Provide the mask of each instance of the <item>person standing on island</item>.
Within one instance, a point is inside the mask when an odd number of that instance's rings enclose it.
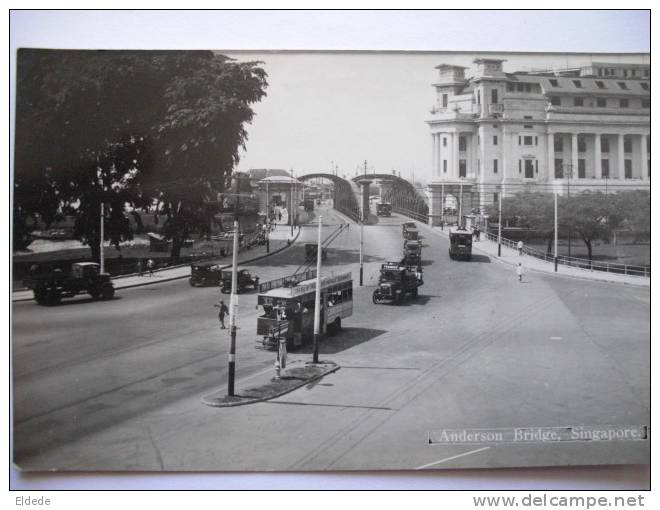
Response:
[[[218,315],[218,319],[221,325],[221,329],[226,329],[224,321],[225,316],[229,313],[228,307],[225,304],[223,300],[220,300],[218,304],[217,302],[214,306],[220,309]]]
[[[519,240],[517,244],[517,247],[519,255],[522,255],[523,245],[523,244],[522,240]]]
[[[523,272],[524,272],[523,267],[521,262],[519,262],[516,268],[516,273],[518,277],[518,281],[521,283],[522,282]]]

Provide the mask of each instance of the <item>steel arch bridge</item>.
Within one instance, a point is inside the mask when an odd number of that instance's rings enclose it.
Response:
[[[360,213],[358,202],[355,195],[355,191],[351,182],[336,175],[325,173],[312,173],[301,176],[297,180],[302,181],[317,178],[324,178],[332,181],[334,185],[333,196],[333,203],[335,209],[349,217],[355,221],[359,221]]]
[[[389,174],[362,174],[352,179],[355,183],[366,179],[375,181],[379,181],[386,184],[382,199],[392,204],[393,211],[423,222],[428,222],[428,216],[429,208],[425,199],[409,181],[395,175]]]

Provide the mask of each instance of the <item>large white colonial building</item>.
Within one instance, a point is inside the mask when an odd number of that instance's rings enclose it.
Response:
[[[442,196],[464,194],[464,211],[497,202],[501,196],[523,190],[567,193],[599,190],[605,192],[650,188],[650,66],[638,64],[593,63],[585,67],[556,71],[506,73],[503,68],[504,59],[476,59],[474,76],[465,77],[466,67],[444,64],[437,66],[439,73],[435,86],[437,99],[428,121],[432,138],[432,178],[429,187],[431,221],[439,221]]]

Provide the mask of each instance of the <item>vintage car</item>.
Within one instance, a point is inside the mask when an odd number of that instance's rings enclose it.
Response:
[[[251,287],[255,290],[257,290],[259,286],[259,277],[253,277],[247,269],[239,269],[237,271],[237,287],[238,285],[237,294],[247,287]],[[221,270],[222,275],[221,292],[224,293],[230,293],[232,290],[232,267]]]

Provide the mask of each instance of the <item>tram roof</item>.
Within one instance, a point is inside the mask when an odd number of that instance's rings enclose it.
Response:
[[[316,278],[302,281],[291,287],[279,287],[260,294],[262,296],[282,298],[295,298],[301,296],[310,292],[315,291],[316,285]],[[322,289],[330,286],[345,282],[352,281],[352,273],[344,273],[344,274],[322,277],[321,282]]]

